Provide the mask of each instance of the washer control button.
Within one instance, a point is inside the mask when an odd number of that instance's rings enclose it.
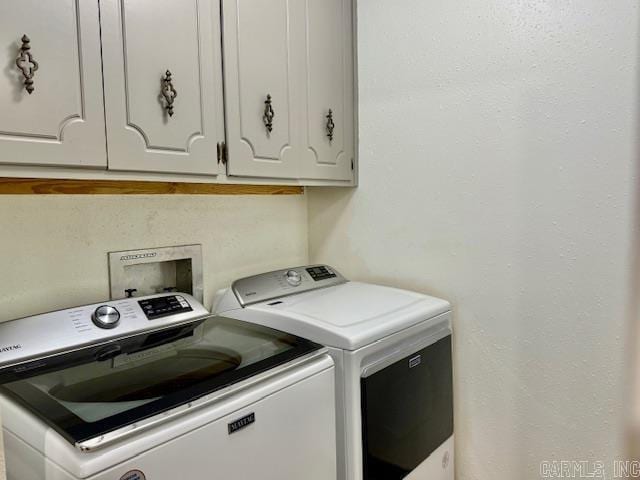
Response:
[[[118,324],[120,320],[120,314],[118,310],[114,307],[108,305],[104,305],[97,308],[93,314],[92,319],[95,325],[99,327],[104,329],[108,329],[115,328]]]
[[[288,270],[286,273],[286,279],[289,285],[294,286],[298,286],[302,283],[302,278],[300,274],[294,270]]]

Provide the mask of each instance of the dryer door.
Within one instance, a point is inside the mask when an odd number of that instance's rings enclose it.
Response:
[[[399,480],[404,478],[428,457],[453,434],[453,404],[451,338],[450,334],[436,342],[383,368],[365,372],[361,382],[364,480]]]

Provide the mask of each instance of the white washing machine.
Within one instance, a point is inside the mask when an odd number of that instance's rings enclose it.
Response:
[[[338,478],[342,480],[454,480],[454,452],[451,336],[451,316],[449,302],[409,291],[368,284],[348,281],[334,269],[324,264],[276,271],[238,280],[227,290],[218,293],[213,308],[218,314],[274,328],[307,338],[327,346],[336,364],[336,396],[338,431]]]
[[[193,297],[183,294],[167,294],[126,299],[49,313],[0,324],[0,394],[8,480],[173,480],[177,478],[210,479],[327,480],[336,477],[334,386],[334,365],[324,347],[288,333],[228,318],[211,316]]]

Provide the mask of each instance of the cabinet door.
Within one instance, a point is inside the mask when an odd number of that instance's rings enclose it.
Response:
[[[283,178],[297,178],[299,159],[302,152],[302,116],[300,107],[304,99],[302,90],[303,72],[301,62],[304,45],[303,4],[301,0],[223,0],[226,117],[227,123],[227,145],[229,158],[228,173],[232,175]]]
[[[217,174],[219,169],[216,144],[224,139],[221,73],[219,3],[215,0],[100,0],[101,16],[109,169],[197,174]]]
[[[354,81],[352,0],[304,0],[306,5],[307,55],[307,69],[305,83],[307,99],[306,120],[307,135],[306,140],[307,151],[301,163],[301,178],[316,179],[349,180],[353,178],[352,163],[354,156]]]
[[[18,164],[98,167],[105,166],[106,162],[98,5],[95,0],[0,0],[0,63],[2,67],[0,78],[0,163]],[[20,55],[24,58],[20,62],[22,69],[15,62]],[[30,79],[26,85],[23,70]]]

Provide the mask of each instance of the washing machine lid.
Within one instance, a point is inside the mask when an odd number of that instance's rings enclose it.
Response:
[[[307,338],[323,345],[349,350],[355,350],[399,331],[428,320],[439,321],[448,321],[448,319],[435,319],[450,310],[450,304],[445,300],[405,290],[365,283],[349,281],[341,284],[297,294],[290,295],[251,305],[234,312],[233,317],[261,324]]]
[[[286,365],[295,360],[321,350],[320,345],[285,332],[220,316],[199,315],[189,318],[190,312],[166,313],[166,295],[126,300],[129,304],[140,303],[144,309],[150,300],[163,311],[138,313],[137,318],[123,316],[122,324],[109,330],[115,332],[122,329],[122,334],[101,333],[96,326],[81,335],[63,351],[52,353],[47,343],[39,343],[43,348],[39,356],[30,350],[22,362],[0,364],[0,393],[10,398],[55,430],[64,438],[81,450],[100,448],[121,438],[145,422],[151,424],[168,413],[192,403],[215,398],[219,393],[253,377]],[[0,325],[0,338],[27,338],[26,332],[34,332],[33,325],[49,325],[51,331],[62,331],[71,323],[71,328],[96,306],[90,306],[50,313]],[[191,297],[181,294],[190,300],[190,311],[205,310]],[[88,343],[84,337],[91,334],[98,339]],[[129,312],[125,305],[121,305],[122,312]],[[144,327],[136,329],[136,322]],[[85,319],[88,326],[92,320]]]

